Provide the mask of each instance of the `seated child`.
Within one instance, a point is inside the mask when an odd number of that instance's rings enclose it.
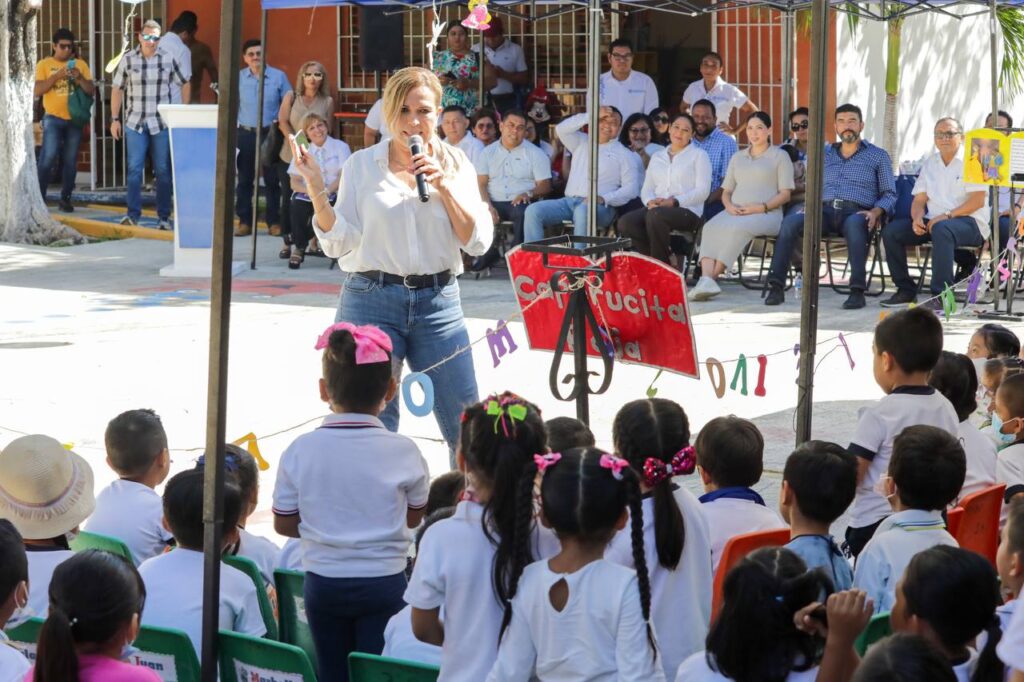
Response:
[[[761,433],[751,421],[733,416],[714,418],[703,427],[695,442],[696,464],[706,493],[699,498],[710,530],[712,566],[716,572],[725,544],[733,536],[763,530],[786,528],[786,524],[776,511],[767,507],[761,495],[751,488],[760,480],[763,469],[763,455],[764,441]]]
[[[930,682],[957,682],[956,677],[942,653],[924,637],[906,633],[896,633],[872,645],[853,676],[852,682],[920,682],[926,680]]]
[[[594,435],[588,426],[579,420],[571,417],[556,417],[544,422],[547,433],[549,449],[553,452],[560,452],[575,447],[595,447]]]
[[[195,469],[178,473],[167,482],[163,496],[164,524],[174,537],[177,548],[143,562],[139,569],[148,595],[142,624],[179,629],[187,633],[199,654],[201,647],[204,559],[203,486],[204,472]],[[230,566],[222,564],[220,578],[219,628],[259,637],[265,634],[266,630],[259,608],[256,587],[250,577]],[[237,523],[241,512],[242,501],[238,487],[228,480],[224,492],[224,529],[223,544],[225,548],[238,541]]]
[[[897,585],[895,602],[889,617],[894,632],[907,632],[923,636],[943,654],[959,682],[1001,681],[1005,667],[995,653],[1002,634],[995,609],[1001,602],[997,576],[991,564],[981,555],[956,547],[941,544],[919,553],[911,560]],[[980,653],[970,646],[983,630],[987,635],[985,646]]]
[[[442,651],[441,647],[418,640],[413,633],[411,620],[412,606],[406,605],[403,609],[393,616],[388,622],[384,632],[384,648],[381,655],[388,657],[424,663],[429,665],[440,666]],[[416,533],[415,547],[418,552],[423,535],[427,529],[437,522],[451,517],[455,511],[455,505],[432,510]]]
[[[966,466],[963,448],[953,436],[941,429],[929,426],[911,426],[896,437],[887,475],[880,480],[894,513],[883,520],[857,560],[853,584],[874,600],[876,612],[886,612],[892,608],[897,581],[914,555],[936,545],[957,546],[957,542],[946,530],[942,512],[955,498],[962,486]]]
[[[1003,445],[996,458],[996,482],[1007,484],[1006,499],[1012,499],[1016,494],[1024,493],[1024,373],[1004,378],[996,394],[992,416],[992,432],[998,437]],[[1005,520],[1006,511],[1004,507],[1001,520]]]
[[[30,591],[27,604],[18,615],[46,618],[49,602],[48,593],[51,576],[57,565],[73,556],[69,543],[77,533],[80,525],[92,512],[95,506],[92,469],[84,458],[65,448],[56,440],[46,435],[29,435],[16,438],[0,454],[0,518],[9,519],[21,535],[27,552]]]
[[[8,644],[9,640],[2,629],[14,625],[8,621],[16,610],[23,608],[28,603],[28,569],[26,553],[21,536],[10,521],[6,519],[0,519],[0,682],[21,682],[31,665],[28,659],[21,651]]]
[[[489,682],[527,682],[531,680],[638,680],[665,682],[654,630],[650,622],[651,591],[644,551],[643,517],[638,477],[626,461],[593,448],[574,448],[561,453],[537,454],[536,464],[523,472],[518,500],[519,518],[531,518],[535,499],[531,493],[538,471],[541,479],[541,522],[553,529],[561,543],[561,551],[550,558],[525,565],[529,557],[520,552],[516,554],[501,632],[498,656],[487,678]],[[632,526],[631,539],[636,571],[602,558],[609,541],[629,522]],[[530,543],[533,534],[526,523],[516,527],[516,543]]]
[[[1014,358],[1020,356],[1021,344],[1016,334],[1006,327],[995,323],[987,323],[980,326],[973,334],[970,339],[966,355],[972,360],[1002,358]]]
[[[457,505],[461,498],[466,486],[466,478],[464,472],[453,470],[436,477],[430,484],[425,513],[428,517],[436,511]],[[419,532],[423,532],[421,527]]]
[[[1006,601],[998,606],[996,610],[1003,632],[1008,632],[1013,616],[1016,611],[1022,587],[1024,587],[1024,499],[1014,499],[1007,507],[1007,520],[1001,532],[1001,539],[996,556],[996,566],[1000,581],[1001,593]],[[984,649],[983,635],[978,638],[977,645],[979,649]]]
[[[992,422],[991,414],[993,413],[995,396],[1003,380],[1009,377],[1021,374],[1024,369],[1024,362],[1019,358],[997,358],[983,361],[979,382],[980,386],[978,393],[979,407],[975,416],[975,420],[985,435],[992,439],[998,447],[1002,447],[1003,443],[990,427]]]
[[[320,395],[332,412],[315,431],[298,436],[281,456],[273,496],[274,527],[283,536],[301,538],[306,613],[316,648],[320,680],[347,681],[348,654],[355,650],[378,654],[383,649],[386,622],[404,607],[402,595],[406,586],[405,569],[414,529],[420,524],[427,501],[429,476],[426,462],[413,440],[387,430],[378,417],[386,402],[394,397],[397,385],[392,375],[391,339],[379,328],[342,322],[332,325],[321,335],[316,347],[322,350]]]
[[[49,588],[50,610],[39,634],[36,663],[27,679],[36,682],[160,682],[161,677],[149,668],[122,661],[123,651],[139,635],[140,619],[146,600],[146,591],[135,566],[111,553],[100,550],[88,550],[77,554],[56,568]]]
[[[831,578],[835,590],[840,591],[851,589],[853,582],[853,573],[849,561],[829,532],[830,526],[843,514],[855,496],[857,467],[855,457],[837,444],[823,441],[810,441],[800,446],[786,459],[779,503],[781,516],[791,527],[791,541],[785,546],[800,557],[809,569],[822,568]]]
[[[961,498],[995,484],[996,454],[995,444],[968,420],[977,408],[978,381],[972,362],[966,355],[943,351],[938,362],[929,377],[929,384],[945,396],[953,406],[960,421],[958,435],[965,451],[967,466],[964,485],[957,497]]]
[[[107,463],[120,477],[97,495],[95,511],[86,524],[87,531],[117,538],[126,544],[131,552],[136,565],[165,551],[171,537],[162,524],[163,513],[161,497],[154,489],[165,480],[169,473],[170,461],[166,434],[159,416],[151,409],[137,409],[125,412],[112,419],[107,426],[104,439],[107,455]]]
[[[1024,609],[1017,609],[1014,614],[1008,627],[996,648],[997,654],[1008,670],[1014,670],[1009,682],[1024,682]]]
[[[935,389],[928,385],[928,377],[940,357],[943,341],[942,325],[934,313],[922,305],[890,314],[877,324],[874,333],[874,379],[886,395],[877,403],[861,410],[855,434],[848,450],[858,457],[858,488],[851,510],[852,517],[846,533],[846,541],[852,555],[858,556],[881,522],[892,510],[886,498],[875,490],[875,485],[888,468],[894,440],[907,426],[926,425],[942,428],[955,437],[959,431],[959,419],[950,402]]]

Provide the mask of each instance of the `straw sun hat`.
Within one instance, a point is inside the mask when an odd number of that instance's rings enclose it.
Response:
[[[25,539],[39,540],[57,537],[71,531],[85,520],[94,510],[93,473],[85,459],[62,446],[57,440],[45,435],[27,435],[12,441],[0,454],[0,518],[9,519]]]

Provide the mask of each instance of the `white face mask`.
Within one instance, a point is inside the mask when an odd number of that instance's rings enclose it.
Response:
[[[33,608],[28,604],[28,598],[26,593],[25,601],[23,605],[17,607],[9,618],[4,627],[6,629],[10,629],[18,626],[26,622],[36,615]]]

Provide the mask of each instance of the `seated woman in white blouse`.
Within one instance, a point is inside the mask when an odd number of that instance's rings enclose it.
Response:
[[[645,207],[628,213],[619,219],[617,228],[620,235],[631,239],[633,247],[641,254],[651,256],[666,263],[670,262],[670,232],[677,231],[696,233],[700,226],[704,202],[710,191],[712,172],[709,157],[703,149],[691,143],[695,126],[693,118],[688,114],[676,114],[669,128],[670,146],[654,153],[648,166],[640,197]]]
[[[425,370],[434,387],[434,415],[452,454],[458,437],[460,416],[464,406],[479,400],[471,353],[461,353],[438,365],[469,344],[456,276],[463,271],[460,251],[479,257],[490,247],[494,227],[487,205],[481,200],[475,170],[462,150],[441,143],[436,134],[442,91],[438,78],[428,69],[409,67],[392,74],[383,93],[383,118],[392,138],[354,153],[343,166],[340,192],[335,207],[331,207],[321,171],[313,155],[305,154],[296,160],[296,167],[306,180],[315,213],[312,226],[326,255],[339,258],[340,265],[348,274],[335,320],[377,325],[392,338],[396,376],[405,360],[413,371]],[[386,427],[396,432],[399,419],[398,402],[392,399],[380,417]],[[414,134],[423,138],[424,153],[413,155],[407,145]],[[420,202],[415,176],[422,175],[427,184],[428,201]]]
[[[300,124],[300,129],[305,133],[310,144],[306,153],[313,155],[320,169],[324,184],[327,190],[329,200],[333,205],[340,185],[342,165],[351,154],[350,147],[343,141],[329,136],[329,122],[317,112],[310,112],[304,116]],[[307,248],[313,236],[311,221],[314,210],[305,179],[299,173],[293,160],[288,167],[292,193],[290,201],[290,217],[292,248],[288,264],[289,269],[298,269],[304,260]]]

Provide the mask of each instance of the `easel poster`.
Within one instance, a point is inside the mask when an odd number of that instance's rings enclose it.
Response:
[[[982,184],[1006,187],[1015,186],[1024,188],[1024,132],[1015,132],[1008,135],[998,130],[984,128],[966,132],[963,182],[970,184]]]
[[[621,252],[613,254],[611,272],[600,273],[602,281],[598,284],[591,273],[588,296],[599,326],[607,325],[617,361],[648,366],[699,379],[695,340],[682,277],[678,271],[655,259],[637,254]],[[521,308],[530,348],[554,352],[569,296],[568,291],[552,295],[550,282],[557,269],[592,266],[589,260],[578,256],[549,255],[549,267],[544,267],[542,253],[524,251],[519,246],[506,254],[517,302]],[[601,351],[591,342],[586,350],[590,356],[601,357]],[[538,295],[542,301],[525,309]]]

